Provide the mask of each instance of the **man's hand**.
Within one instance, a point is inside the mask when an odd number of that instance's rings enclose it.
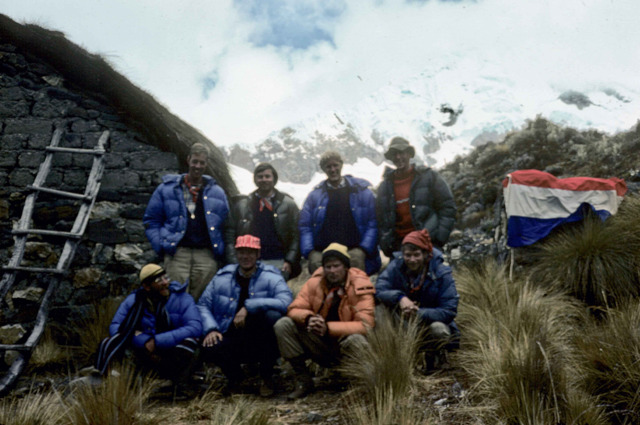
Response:
[[[152,336],[144,345],[145,349],[150,353],[153,353],[155,350],[155,340]]]
[[[327,332],[327,325],[324,319],[319,315],[317,314],[310,317],[307,326],[307,331],[314,333],[319,336],[324,336]]]
[[[233,321],[234,326],[239,329],[240,328],[244,327],[246,319],[248,312],[245,307],[242,307],[237,313]]]
[[[210,331],[205,337],[202,343],[203,347],[209,347],[213,346],[217,344],[223,340],[223,336],[220,332],[216,331]]]
[[[292,271],[292,267],[290,263],[286,261],[284,261],[283,266],[282,264],[281,271],[284,273],[288,273],[289,277],[291,275]]]
[[[406,296],[405,296],[400,299],[399,304],[400,309],[402,314],[413,314],[417,313],[418,309],[418,306]]]

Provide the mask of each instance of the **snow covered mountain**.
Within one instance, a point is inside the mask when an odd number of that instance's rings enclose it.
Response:
[[[581,130],[592,129],[612,133],[629,129],[640,117],[640,90],[612,83],[552,81],[524,68],[510,68],[468,56],[464,58],[446,58],[431,64],[421,73],[401,82],[390,83],[352,107],[328,112],[272,133],[267,139],[253,147],[233,147],[227,151],[231,163],[250,170],[257,162],[269,161],[278,169],[281,176],[280,186],[284,187],[286,181],[311,186],[322,179],[316,162],[320,154],[329,148],[343,153],[346,164],[353,164],[353,170],[344,172],[364,177],[373,171],[375,175],[370,180],[376,186],[382,173],[383,153],[391,137],[400,135],[410,140],[417,150],[416,159],[437,168],[489,141],[501,141],[507,132],[522,128],[526,121],[539,115],[555,123]]]

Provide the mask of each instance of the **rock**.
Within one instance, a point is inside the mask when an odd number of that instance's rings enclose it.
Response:
[[[7,220],[9,217],[9,202],[5,199],[0,199],[0,220]]]
[[[306,417],[306,422],[309,423],[314,423],[322,421],[324,419],[323,415],[317,412],[311,411],[313,412],[309,412]]]
[[[56,264],[58,260],[58,255],[51,244],[43,242],[27,242],[25,246],[25,260],[29,260],[34,261],[39,263],[43,263],[48,266],[52,266]]]
[[[13,292],[12,298],[13,302],[16,307],[22,304],[39,304],[41,297],[44,292],[44,288],[34,287],[29,287],[23,290],[17,290]]]
[[[97,284],[100,279],[102,275],[102,271],[97,268],[85,268],[76,271],[73,280],[73,286],[76,288],[81,288]]]
[[[25,335],[26,331],[22,325],[18,324],[14,324],[10,325],[7,325],[0,327],[0,344],[14,344],[17,342]]]
[[[118,216],[120,208],[120,204],[116,202],[103,201],[101,202],[96,202],[93,207],[90,218],[96,220],[100,220],[112,218]]]
[[[101,243],[97,243],[95,246],[91,255],[91,264],[105,264],[109,263],[112,259],[114,254],[114,250],[111,246],[105,245]]]
[[[99,220],[90,220],[85,233],[87,238],[92,241],[104,244],[120,244],[126,242],[128,238],[125,232],[121,227],[119,221],[111,219],[101,219]]]
[[[460,259],[461,257],[461,250],[458,248],[453,248],[450,253],[450,257],[452,261],[456,261]]]
[[[117,244],[115,250],[115,259],[120,262],[132,263],[136,263],[139,258],[145,253],[141,248],[136,245],[130,244]]]

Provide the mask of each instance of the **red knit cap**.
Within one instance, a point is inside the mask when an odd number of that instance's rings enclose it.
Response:
[[[260,244],[260,239],[255,236],[249,234],[240,236],[236,239],[235,248],[247,248],[259,250],[261,249]]]
[[[426,251],[430,254],[433,249],[433,247],[428,230],[422,229],[424,230],[419,230],[413,231],[406,235],[402,241],[402,245],[410,243]]]

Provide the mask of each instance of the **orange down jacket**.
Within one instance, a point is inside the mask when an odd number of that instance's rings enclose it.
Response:
[[[329,336],[338,338],[344,336],[358,333],[364,334],[375,325],[374,310],[374,297],[375,289],[365,272],[355,268],[348,269],[347,280],[345,284],[345,294],[342,298],[338,309],[340,320],[327,322]],[[308,316],[319,314],[326,316],[328,308],[323,303],[329,292],[324,277],[323,269],[319,268],[304,285],[295,299],[288,307],[288,316],[300,325],[304,325]]]

